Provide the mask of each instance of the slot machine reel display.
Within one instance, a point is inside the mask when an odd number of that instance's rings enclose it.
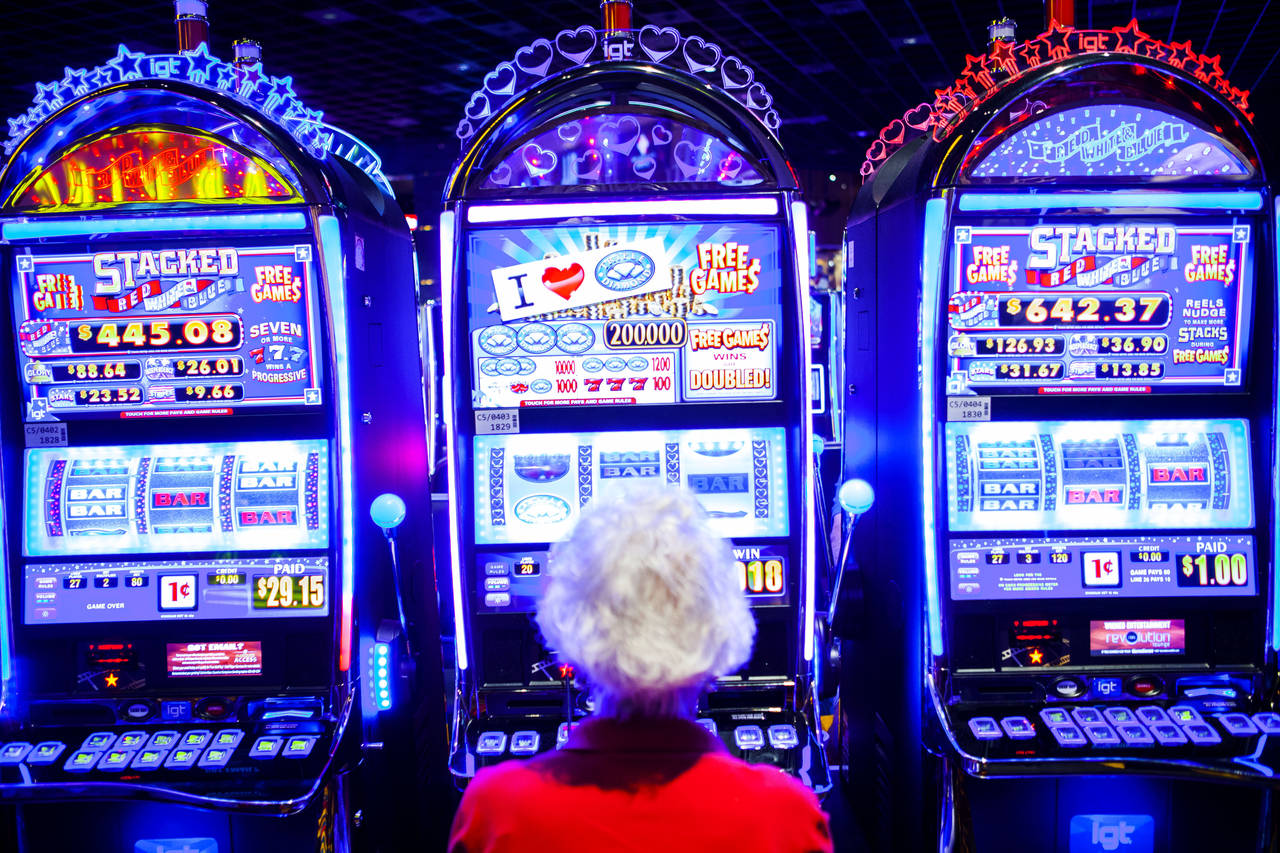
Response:
[[[415,491],[426,474],[418,447],[423,411],[368,387],[421,382],[413,318],[410,238],[373,154],[293,99],[287,80],[217,60],[202,45],[173,55],[121,54],[92,73],[71,71],[57,103],[42,98],[13,128],[0,181],[3,264],[9,283],[3,414],[7,600],[0,649],[10,726],[0,747],[0,798],[23,805],[23,845],[160,844],[175,811],[111,804],[120,839],[84,835],[96,821],[45,821],[35,800],[142,799],[232,812],[184,812],[184,833],[235,850],[314,837],[314,820],[230,822],[306,811],[331,838],[360,802],[368,831],[387,841],[415,789],[404,760],[370,753],[367,776],[353,770],[348,754],[370,741],[411,754],[407,680],[398,677],[405,648],[390,548],[363,510],[381,492],[401,493],[426,518]],[[420,562],[431,546],[407,528],[397,535],[401,559]],[[346,793],[339,804],[332,794],[339,778]],[[435,618],[411,609],[420,625]]]
[[[845,474],[873,481],[881,508],[854,535],[865,566],[869,629],[890,669],[849,667],[846,679],[870,672],[877,719],[900,749],[885,766],[894,802],[867,822],[881,844],[919,838],[923,768],[915,743],[940,757],[944,788],[933,819],[947,842],[1002,852],[1022,836],[1056,838],[1057,849],[1080,849],[1124,820],[1138,849],[1253,848],[1275,825],[1264,795],[1280,759],[1267,737],[1280,730],[1275,708],[1274,507],[1274,214],[1243,94],[1178,57],[1155,61],[1157,43],[1135,28],[1081,33],[1056,26],[1041,39],[1061,39],[1066,53],[1049,63],[1030,49],[999,44],[979,64],[1009,61],[1005,83],[969,73],[928,108],[929,121],[885,160],[871,160],[849,227],[850,284],[866,293],[849,311],[873,309],[880,372],[851,360],[850,428],[875,423],[875,451],[846,450]],[[878,272],[894,257],[921,259],[921,295]],[[901,632],[888,593],[899,586],[925,619]],[[918,361],[902,357],[901,340],[922,341]],[[1223,815],[1209,830],[1194,817],[1208,807]],[[924,393],[904,401],[898,389],[919,380]],[[1119,53],[1131,37],[1152,50]],[[977,99],[951,98],[963,86],[976,87]],[[920,542],[917,554],[903,560],[903,542]]]
[[[583,506],[634,481],[684,486],[698,495],[716,530],[731,541],[759,629],[754,657],[741,673],[723,679],[698,711],[701,721],[744,759],[781,766],[821,791],[830,785],[813,713],[814,600],[808,376],[807,231],[792,172],[773,137],[778,117],[698,78],[681,57],[646,50],[655,27],[592,35],[613,59],[556,52],[545,74],[530,74],[516,59],[516,93],[480,92],[493,118],[459,126],[465,151],[447,187],[442,227],[444,290],[451,524],[458,686],[451,771],[462,781],[486,764],[558,748],[589,707],[582,689],[541,644],[532,617],[551,545],[567,536]]]

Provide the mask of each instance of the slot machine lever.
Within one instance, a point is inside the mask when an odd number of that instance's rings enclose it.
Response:
[[[842,525],[841,550],[827,614],[827,624],[834,630],[836,614],[841,592],[841,585],[851,560],[852,533],[858,521],[873,505],[875,496],[872,486],[864,480],[857,478],[842,482],[837,494],[837,499],[843,511],[845,520]],[[859,588],[855,593],[861,593]]]
[[[387,541],[390,553],[395,597],[401,631],[404,638],[405,648],[412,654],[409,632],[404,607],[404,592],[401,582],[401,576],[396,545],[396,531],[406,518],[407,510],[403,499],[395,493],[382,493],[371,502],[369,512],[374,523],[381,529]]]

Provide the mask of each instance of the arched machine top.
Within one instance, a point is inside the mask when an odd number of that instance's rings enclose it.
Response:
[[[554,40],[539,39],[485,77],[484,88],[473,94],[457,132],[464,149],[445,191],[446,203],[468,197],[491,197],[524,190],[563,192],[625,190],[643,186],[647,192],[705,190],[711,188],[795,188],[795,175],[774,133],[780,123],[771,98],[750,67],[698,37],[684,37],[672,28],[645,27],[634,33],[632,59],[605,59],[606,34],[583,27],[562,33]]]
[[[1218,58],[1197,54],[1188,43],[1165,44],[1140,31],[1135,20],[1125,27],[1102,31],[1081,31],[1052,24],[1046,33],[1018,45],[996,42],[987,55],[968,57],[965,71],[950,88],[937,91],[933,102],[920,104],[886,127],[868,150],[861,172],[877,201],[913,189],[896,187],[908,175],[931,186],[1017,184],[1057,181],[1084,184],[1106,182],[1108,186],[1265,182],[1260,155],[1250,129],[1249,93],[1232,87],[1221,72]],[[913,168],[897,162],[905,157],[915,161]]]
[[[122,205],[174,202],[230,202],[327,201],[331,195],[334,169],[346,176],[358,169],[387,195],[391,193],[377,156],[362,142],[323,121],[323,112],[309,109],[293,94],[291,78],[265,75],[260,64],[238,66],[213,58],[202,43],[197,49],[170,55],[146,55],[120,47],[115,57],[92,71],[67,69],[62,80],[36,86],[36,99],[25,114],[8,120],[7,157],[0,174],[0,209],[16,212],[80,211]],[[202,168],[217,162],[234,180],[221,184]]]

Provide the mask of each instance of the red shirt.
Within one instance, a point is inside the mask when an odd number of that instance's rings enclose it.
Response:
[[[529,761],[511,761],[480,771],[467,788],[451,829],[449,853],[492,853],[601,851],[775,853],[820,853],[833,850],[827,819],[813,793],[798,781],[772,766],[751,765],[730,756],[722,742],[694,722],[683,720],[616,720],[591,718],[574,730],[563,750],[547,752]]]

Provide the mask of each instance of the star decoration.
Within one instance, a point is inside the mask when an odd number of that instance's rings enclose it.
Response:
[[[105,685],[110,688],[114,688],[118,686],[119,680],[119,676],[114,673],[109,673],[105,676],[104,681]]]
[[[88,74],[89,83],[92,88],[104,88],[116,82],[117,78],[112,70],[104,66],[96,69]]]
[[[106,65],[112,67],[116,72],[121,82],[142,77],[141,62],[147,58],[145,54],[132,52],[122,43],[118,48],[117,55],[112,59],[107,61]]]
[[[219,63],[217,59],[211,56],[208,51],[207,44],[202,42],[194,51],[186,51],[183,55],[186,62],[186,75],[193,83],[202,84],[206,83],[212,67]]]
[[[224,63],[219,63],[214,69],[213,75],[215,79],[213,84],[217,89],[225,91],[230,91],[234,86],[236,79],[236,70],[234,66]]]
[[[1042,664],[1044,656],[1042,651],[1038,649],[1033,649],[1030,653],[1030,662],[1033,664]]]
[[[1115,28],[1111,31],[1116,35],[1115,52],[1132,54],[1137,52],[1137,46],[1140,41],[1148,37],[1138,29],[1138,23],[1136,18],[1130,21],[1128,25],[1122,28]]]
[[[241,97],[248,98],[263,80],[262,67],[260,62],[238,70],[237,90]]]
[[[60,108],[64,103],[58,96],[58,91],[59,85],[56,83],[45,84],[37,82],[36,87],[36,95],[35,102],[50,110],[54,110]]]
[[[88,73],[83,69],[76,69],[74,70],[69,67],[64,67],[63,87],[69,87],[76,97],[86,94],[89,90]]]
[[[1039,37],[1046,42],[1048,47],[1047,52],[1049,59],[1056,61],[1067,57],[1070,53],[1070,47],[1067,36],[1073,31],[1069,28],[1063,28],[1056,20],[1051,22],[1050,29]]]
[[[296,96],[292,88],[292,80],[290,76],[279,78],[274,78],[270,90],[270,96],[267,101],[267,105],[269,108],[282,103],[287,103],[295,99]]]

